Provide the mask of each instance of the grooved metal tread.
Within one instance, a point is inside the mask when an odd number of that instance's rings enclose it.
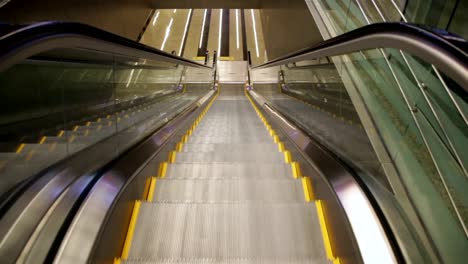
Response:
[[[260,201],[271,202],[275,201],[292,202],[294,201],[299,202],[304,201],[302,182],[294,179],[200,179],[158,179],[154,194],[153,201],[200,201],[204,202],[215,201]]]
[[[292,179],[293,177],[292,171],[290,165],[284,163],[278,164],[270,164],[267,166],[257,166],[257,164],[251,163],[175,163],[171,164],[168,164],[168,166],[165,178],[196,178],[200,179],[207,178],[220,178],[224,179],[243,178],[257,179],[260,178],[275,178]]]
[[[222,262],[231,259],[276,259],[284,261],[291,259],[316,260],[327,260],[323,248],[318,220],[314,217],[315,203],[296,202],[292,203],[263,203],[241,202],[211,203],[157,203],[142,203],[134,233],[136,239],[132,242],[129,259],[142,260],[179,259],[216,259]]]
[[[278,151],[270,152],[259,152],[257,151],[253,153],[239,152],[229,152],[225,151],[223,152],[191,152],[193,153],[185,152],[177,153],[176,163],[191,162],[234,162],[253,163],[251,162],[260,163],[280,163],[284,162],[284,155]]]
[[[238,144],[218,143],[219,144],[212,143],[208,144],[192,143],[187,143],[183,145],[182,152],[236,152],[251,153],[254,151],[263,151],[267,152],[269,151],[273,152],[278,151],[278,145],[269,143],[257,144],[242,143]]]
[[[308,264],[331,263],[320,259],[310,259],[312,258],[300,259],[294,258],[283,260],[272,258],[256,259],[252,258],[236,259],[238,258],[226,259],[212,259],[204,258],[200,259],[188,258],[181,258],[177,259],[171,258],[169,259],[157,259],[149,261],[145,260],[129,260],[121,261],[121,263],[126,264],[178,264],[182,263],[201,264]]]

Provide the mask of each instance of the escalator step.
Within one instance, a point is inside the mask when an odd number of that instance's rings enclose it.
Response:
[[[138,239],[134,240],[131,246],[129,258],[141,261],[162,261],[167,260],[193,262],[190,260],[213,260],[217,263],[229,263],[230,258],[238,261],[250,259],[255,263],[266,263],[266,259],[273,263],[277,261],[303,260],[312,263],[327,263],[323,245],[318,221],[313,203],[251,203],[235,202],[233,203],[142,203],[134,234]]]
[[[293,177],[290,165],[288,164],[269,164],[269,166],[257,166],[257,164],[251,163],[211,163],[213,164],[205,163],[199,163],[179,164],[169,164],[165,177],[168,178],[211,178],[234,179],[242,178],[253,179],[271,178],[282,179],[292,179]]]
[[[153,200],[154,201],[177,201],[181,202],[186,201],[206,202],[221,201],[255,201],[272,202],[276,201],[293,202],[300,202],[304,200],[303,188],[301,182],[293,179],[262,179],[254,178],[252,179],[244,178],[242,179],[158,179]]]

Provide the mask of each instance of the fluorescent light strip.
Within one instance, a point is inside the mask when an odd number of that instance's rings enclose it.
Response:
[[[179,56],[181,56],[182,52],[183,45],[185,40],[188,28],[190,16],[192,12],[192,9],[190,9],[188,15],[187,14],[187,18],[186,22],[183,36],[180,47],[179,52]]]
[[[165,35],[161,48],[161,50],[164,50],[165,45],[171,30],[171,27],[173,22],[173,18],[172,17],[168,26],[167,26]]]
[[[152,25],[154,26],[156,23],[160,13],[160,11],[157,11],[157,12],[153,20]]]
[[[254,35],[256,50],[257,57],[259,57],[259,52],[258,41],[256,28],[256,24],[255,20],[254,11],[252,8],[251,10],[252,19],[253,23]]]
[[[204,29],[206,20],[207,10],[206,8],[204,12],[203,21],[202,28],[200,36],[199,48],[201,48],[203,39]]]
[[[177,9],[175,9],[174,8],[173,13],[176,13],[177,11]]]
[[[236,27],[237,43],[237,49],[241,48],[240,47],[239,32],[239,9],[236,9]]]
[[[219,30],[218,46],[218,50],[217,53],[219,58],[221,55],[221,42],[222,34],[221,36],[222,32],[222,21],[223,13],[223,9],[220,9],[220,13]]]

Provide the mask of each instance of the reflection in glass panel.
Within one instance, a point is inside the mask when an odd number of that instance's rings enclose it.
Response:
[[[52,165],[84,149],[96,145],[115,156],[137,143],[181,112],[210,90],[212,79],[212,69],[198,69],[199,83],[194,85],[184,82],[185,66],[168,63],[133,59],[85,50],[62,50],[50,51],[41,55],[40,60],[36,57],[14,66],[0,73],[0,97],[5,99],[0,106],[0,197],[35,175],[39,175]]]

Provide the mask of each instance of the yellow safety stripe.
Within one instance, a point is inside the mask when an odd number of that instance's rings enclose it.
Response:
[[[129,254],[130,249],[135,228],[140,208],[141,204],[141,202],[136,200],[133,208],[131,217],[127,233],[125,240],[124,245],[122,252],[121,259],[127,259]]]
[[[157,180],[156,177],[151,177],[150,185],[149,187],[148,194],[146,200],[150,202],[154,201],[153,200],[154,192],[155,192],[156,184]]]
[[[168,165],[168,163],[166,162],[161,162],[159,168],[158,173],[158,177],[163,178],[165,177]]]
[[[319,221],[322,233],[323,240],[326,252],[328,259],[333,260],[331,261],[335,260],[335,255],[332,248],[329,231],[326,223],[326,219],[325,214],[323,201],[319,200],[316,201],[316,206],[319,219]]]
[[[16,151],[17,154],[22,153],[20,152],[24,149],[25,145],[24,143],[21,143],[16,150]]]

